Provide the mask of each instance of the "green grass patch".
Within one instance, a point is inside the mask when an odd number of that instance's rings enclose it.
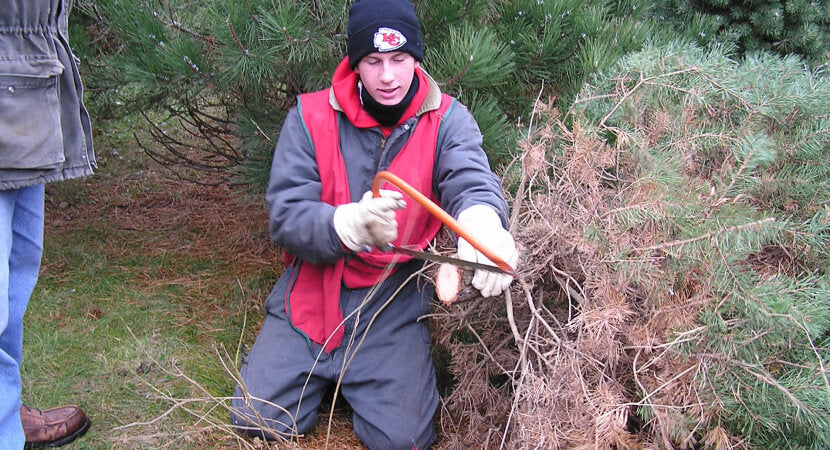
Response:
[[[211,448],[233,445],[233,436],[219,428],[212,432],[210,422],[227,423],[228,414],[211,397],[231,396],[235,382],[218,356],[228,354],[233,361],[239,345],[251,344],[264,314],[261,306],[277,276],[277,267],[257,266],[231,250],[211,252],[209,247],[223,240],[206,232],[200,216],[185,213],[171,221],[168,213],[177,209],[176,198],[183,196],[159,168],[155,168],[134,145],[124,122],[109,125],[117,131],[99,134],[96,144],[100,168],[92,178],[48,186],[45,246],[40,278],[24,319],[23,402],[33,407],[48,408],[65,404],[79,404],[92,419],[92,429],[70,448]],[[264,220],[252,226],[266,228]],[[193,414],[205,414],[205,421]]]

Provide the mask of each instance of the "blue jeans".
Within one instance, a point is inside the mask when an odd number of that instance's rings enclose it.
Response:
[[[19,369],[22,353],[23,318],[28,301],[36,283],[42,254],[44,215],[44,185],[39,185],[18,189],[0,191],[0,448],[23,448],[25,440],[19,413],[21,405],[21,383]]]

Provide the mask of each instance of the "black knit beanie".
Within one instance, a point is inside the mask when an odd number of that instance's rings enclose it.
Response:
[[[420,32],[420,25],[413,4],[408,0],[357,0],[349,7],[348,36],[348,55],[351,68],[354,68],[363,57],[374,52],[381,52],[400,51],[409,53],[418,61],[423,61],[423,48]]]

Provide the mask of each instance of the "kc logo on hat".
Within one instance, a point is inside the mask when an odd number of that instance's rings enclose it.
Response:
[[[380,27],[373,37],[373,43],[376,49],[380,52],[387,52],[395,50],[406,44],[407,40],[405,36],[400,31],[390,28],[384,27]]]

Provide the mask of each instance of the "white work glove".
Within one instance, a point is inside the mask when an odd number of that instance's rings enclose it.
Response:
[[[335,231],[345,246],[355,252],[365,251],[368,246],[381,247],[397,239],[397,222],[395,216],[395,210],[403,209],[406,205],[401,192],[389,190],[380,190],[380,197],[374,198],[371,191],[366,192],[359,202],[340,205],[335,209],[333,220]]]
[[[502,227],[500,217],[491,207],[484,205],[475,205],[459,213],[458,222],[471,233],[475,239],[481,242],[494,252],[515,269],[519,255],[513,238],[509,232]],[[510,275],[481,269],[477,269],[474,273],[472,285],[481,292],[482,297],[488,297],[498,295],[508,287],[514,278]],[[464,260],[493,265],[491,261],[464,239],[459,236],[457,248],[458,257]]]

